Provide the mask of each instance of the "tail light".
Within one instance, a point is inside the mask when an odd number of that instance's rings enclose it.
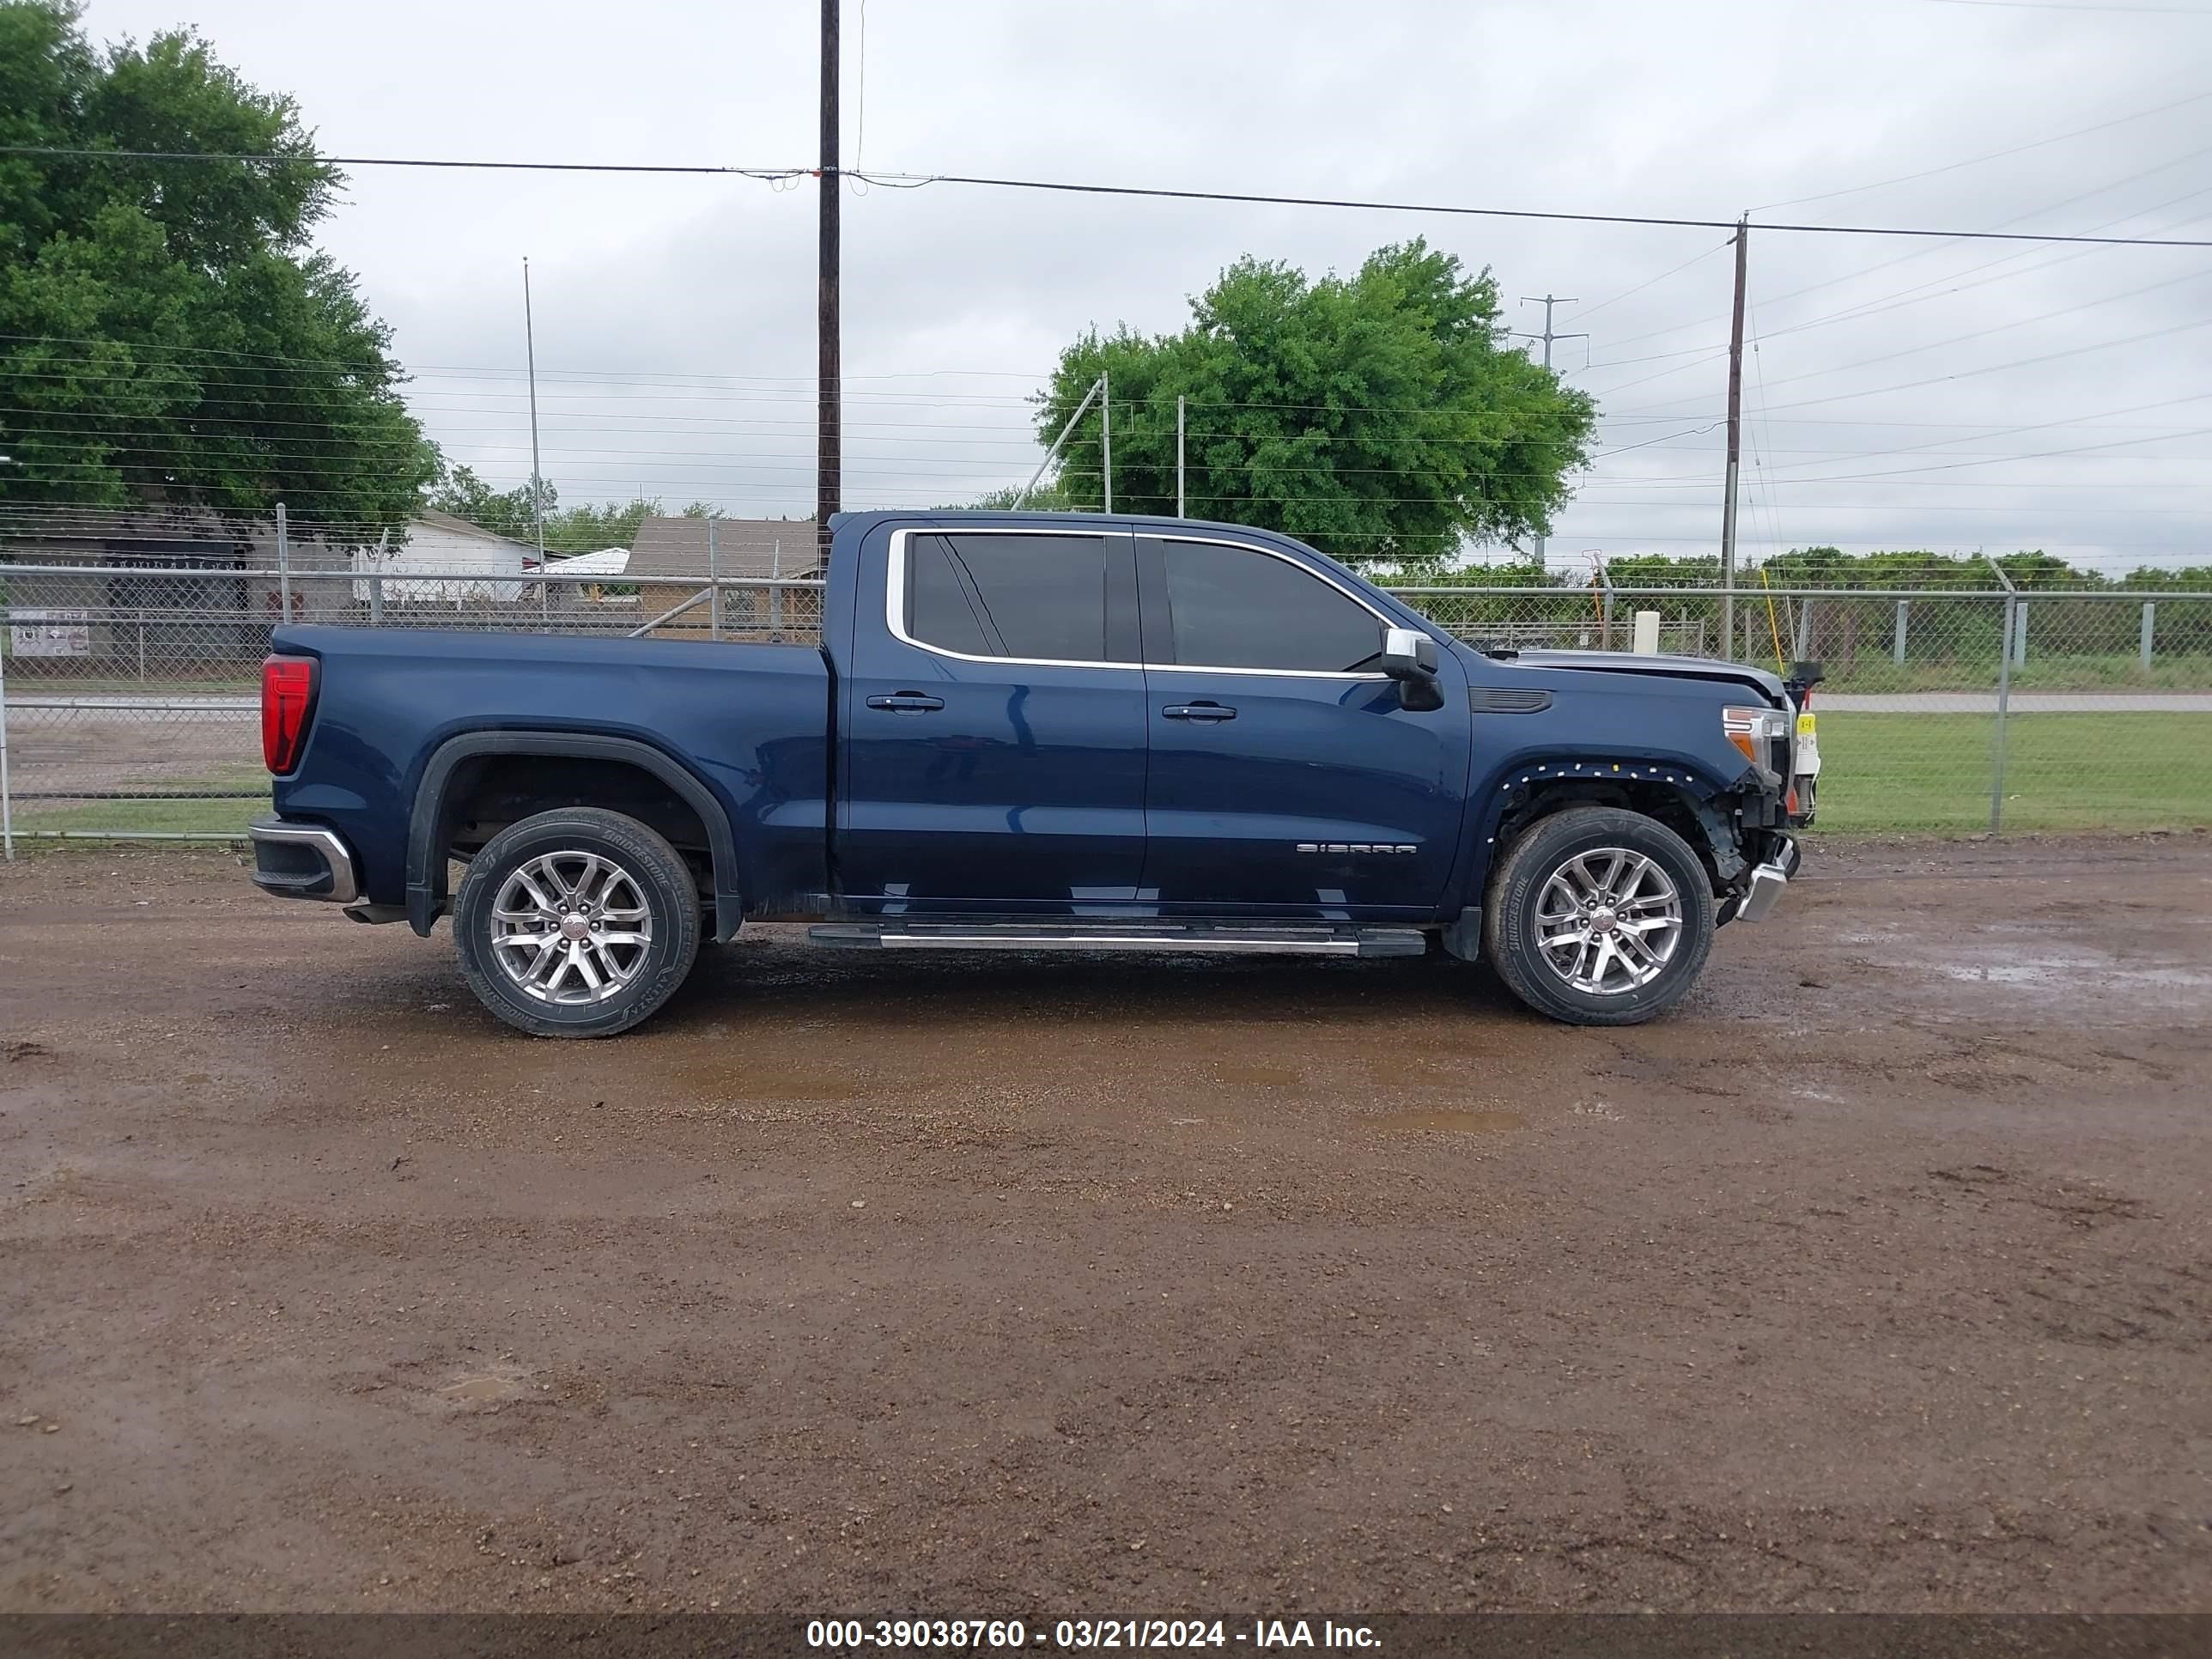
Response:
[[[270,773],[280,775],[294,771],[303,750],[314,697],[317,663],[311,658],[271,655],[264,659],[262,679],[262,730],[264,762]]]

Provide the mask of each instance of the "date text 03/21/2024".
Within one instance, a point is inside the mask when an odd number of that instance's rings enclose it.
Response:
[[[1222,1648],[1234,1644],[1258,1649],[1325,1648],[1374,1650],[1381,1645],[1376,1634],[1367,1626],[1324,1620],[1256,1619],[1246,1626],[1231,1626],[1223,1620],[1060,1620],[1048,1628],[1011,1620],[809,1620],[805,1632],[807,1646],[820,1649],[900,1648],[1012,1650],[1034,1645],[1079,1650]]]

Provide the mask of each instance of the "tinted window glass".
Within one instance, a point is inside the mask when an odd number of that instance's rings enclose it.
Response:
[[[1106,544],[1104,538],[1006,534],[916,535],[908,539],[908,631],[916,640],[968,654],[1081,661],[1104,660],[1106,616]]]
[[[1185,665],[1334,672],[1370,668],[1382,643],[1382,625],[1372,614],[1334,587],[1286,561],[1235,547],[1170,541],[1161,544],[1176,661]]]

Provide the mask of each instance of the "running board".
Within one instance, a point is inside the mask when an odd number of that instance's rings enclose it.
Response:
[[[890,949],[1140,951],[1184,953],[1334,955],[1368,957],[1418,957],[1425,953],[1426,938],[1413,928],[1135,921],[1085,924],[933,922],[917,921],[823,924],[809,929],[815,944],[847,948]]]

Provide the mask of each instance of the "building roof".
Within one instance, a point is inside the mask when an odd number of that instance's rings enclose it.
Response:
[[[533,545],[490,530],[454,515],[435,509],[425,507],[412,515],[413,522],[424,526],[520,547],[534,557],[536,550]]]
[[[816,527],[812,520],[714,520],[715,572],[729,577],[813,577],[820,572]],[[642,520],[635,537],[627,575],[635,580],[702,578],[708,574],[708,520],[684,517],[650,517]]]
[[[592,552],[564,557],[549,557],[549,566],[553,570],[565,574],[612,579],[624,575],[631,556],[631,550],[621,547],[611,547]]]

